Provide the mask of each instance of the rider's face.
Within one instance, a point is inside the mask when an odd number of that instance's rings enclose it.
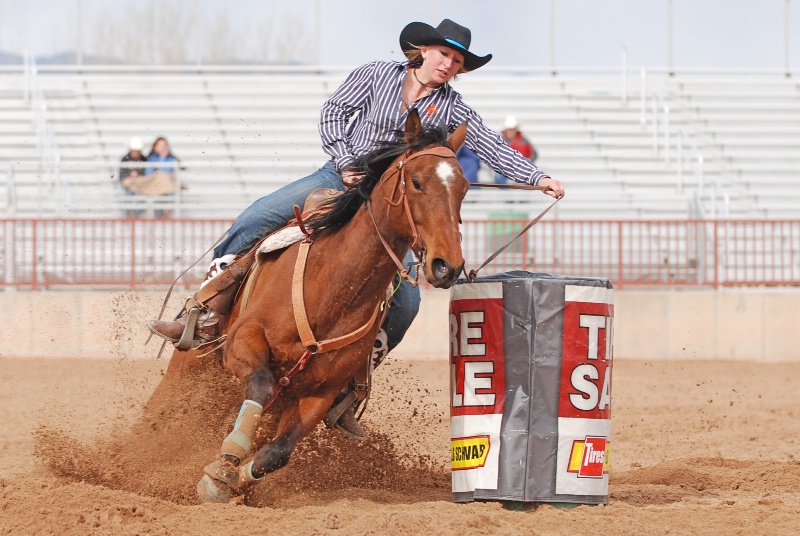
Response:
[[[464,61],[463,55],[448,47],[437,45],[431,45],[420,48],[423,59],[423,63],[422,68],[428,76],[432,83],[439,84],[450,81],[459,71],[462,68]]]

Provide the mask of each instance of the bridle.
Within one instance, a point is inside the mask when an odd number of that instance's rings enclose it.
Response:
[[[447,147],[437,146],[411,154],[407,151],[388,169],[384,173],[379,180],[379,184],[383,184],[396,174],[400,176],[388,197],[383,197],[387,204],[387,215],[392,208],[403,204],[405,214],[410,227],[413,240],[410,247],[417,255],[420,260],[407,268],[403,266],[401,261],[388,244],[381,233],[374,216],[370,199],[366,203],[366,208],[369,213],[378,237],[390,257],[398,268],[400,277],[414,287],[418,286],[419,266],[424,263],[426,250],[424,244],[421,240],[408,203],[406,165],[410,161],[422,156],[435,156],[456,159],[455,153]],[[411,268],[415,268],[415,274],[413,278],[410,274]],[[420,248],[414,250],[418,243]]]

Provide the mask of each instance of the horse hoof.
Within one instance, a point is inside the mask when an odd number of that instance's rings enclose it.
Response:
[[[205,473],[197,485],[197,493],[200,500],[204,502],[220,503],[224,503],[228,502],[232,495],[231,489],[223,482],[213,479]]]

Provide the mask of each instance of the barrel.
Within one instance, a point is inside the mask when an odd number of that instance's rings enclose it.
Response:
[[[613,287],[607,279],[515,271],[478,278],[472,282],[461,279],[451,289],[449,313],[452,495],[454,501],[497,500],[506,503],[607,504],[611,419],[611,383],[613,348]]]

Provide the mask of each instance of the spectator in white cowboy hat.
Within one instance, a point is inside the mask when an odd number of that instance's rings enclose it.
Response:
[[[121,186],[126,195],[134,195],[138,193],[136,184],[140,177],[146,176],[145,167],[132,167],[126,165],[120,167],[118,177]],[[121,158],[121,163],[147,162],[147,158],[142,154],[143,146],[142,140],[138,137],[132,137],[129,142],[127,154]],[[138,217],[144,211],[138,210],[127,210],[126,213],[129,217]]]
[[[129,142],[127,154],[121,158],[121,162],[146,162],[147,158],[142,154],[143,146],[142,140],[137,137],[132,137]],[[120,167],[118,179],[126,190],[130,191],[124,184],[126,178],[131,177],[142,176],[146,174],[144,168],[122,166],[124,167]]]
[[[389,139],[404,125],[410,109],[418,110],[423,125],[440,124],[452,133],[461,123],[469,122],[466,145],[476,153],[486,165],[518,182],[551,187],[547,195],[560,198],[564,192],[563,186],[508,146],[497,133],[484,125],[481,118],[449,83],[456,75],[480,68],[491,60],[491,54],[480,56],[470,51],[471,33],[469,29],[445,18],[436,28],[421,22],[411,22],[400,32],[400,46],[408,61],[376,61],[356,68],[322,107],[319,125],[323,149],[331,158],[321,169],[256,201],[237,218],[226,239],[215,248],[212,272],[215,279],[266,235],[277,230],[294,217],[293,206],[302,206],[311,192],[320,189],[345,190],[346,185],[357,182],[359,177],[353,165],[358,157],[367,154],[377,142]],[[403,282],[394,294],[393,302],[376,345],[373,362],[377,363],[400,342],[418,311],[420,300],[419,290]],[[228,310],[234,298],[240,279],[231,284],[204,303],[202,320],[192,335],[197,345],[216,337],[220,313]],[[153,333],[169,341],[176,342],[183,338],[187,315],[185,310],[176,321],[151,321],[147,324]],[[336,427],[354,438],[362,439],[366,436],[350,410],[340,416]],[[407,265],[414,261],[410,250],[403,262]]]
[[[538,155],[536,149],[523,134],[520,130],[520,124],[515,115],[508,115],[505,119],[502,132],[502,136],[511,148],[519,152],[534,164]],[[499,184],[508,184],[508,179],[500,173],[495,173],[495,182]]]

